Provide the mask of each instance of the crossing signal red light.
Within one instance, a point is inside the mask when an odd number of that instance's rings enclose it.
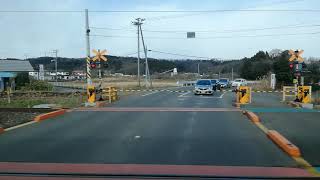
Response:
[[[294,66],[291,62],[289,65],[290,69],[293,69]]]
[[[94,68],[92,69],[96,68],[96,64],[95,63],[92,63],[90,64],[91,68]]]

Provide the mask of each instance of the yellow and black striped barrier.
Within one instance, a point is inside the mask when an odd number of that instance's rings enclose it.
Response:
[[[161,92],[168,92],[179,93],[194,92],[191,90],[177,90],[161,89],[121,89],[116,91],[123,92],[152,92],[156,91]],[[281,93],[284,92],[280,90],[268,91],[256,90],[252,90],[252,92],[259,93]],[[217,90],[217,92],[235,92],[235,90],[231,89],[226,89],[222,90]],[[294,91],[284,91],[287,92],[296,92]]]

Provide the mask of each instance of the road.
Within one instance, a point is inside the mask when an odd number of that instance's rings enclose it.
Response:
[[[210,165],[239,166],[276,166],[294,167],[298,165],[294,161],[275,145],[237,109],[231,106],[233,97],[232,92],[218,92],[211,96],[195,96],[191,93],[161,92],[143,92],[125,97],[110,106],[116,108],[121,107],[132,108],[136,107],[157,108],[151,112],[111,112],[104,108],[99,111],[74,111],[58,117],[11,131],[5,133],[0,136],[0,149],[0,162],[35,162],[58,163],[105,163],[138,164]],[[199,112],[198,108],[211,108],[211,112]],[[189,108],[187,112],[178,112],[178,109]],[[168,107],[174,111],[168,112],[164,110]],[[231,111],[219,111],[224,108]],[[185,88],[177,90],[191,90]]]

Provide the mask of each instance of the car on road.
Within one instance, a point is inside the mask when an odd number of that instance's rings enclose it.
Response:
[[[246,86],[247,85],[247,81],[245,79],[237,78],[239,79],[235,79],[232,83],[231,86],[233,87]]]
[[[194,92],[195,95],[202,95],[200,94],[207,95],[213,95],[213,91],[214,92],[212,84],[210,79],[200,79],[199,81],[198,79],[195,85]]]
[[[219,81],[218,79],[211,79],[212,86],[214,91],[218,90],[217,89],[217,88]]]
[[[230,87],[230,82],[228,78],[221,78],[220,77],[219,82],[221,88],[226,88]]]

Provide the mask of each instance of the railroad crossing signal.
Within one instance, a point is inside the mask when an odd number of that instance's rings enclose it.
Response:
[[[95,58],[94,56],[92,60],[95,61],[99,60],[98,61],[104,60],[102,61],[107,61],[107,58],[103,56],[106,55],[107,50],[106,52],[106,50],[101,50],[103,51],[98,50],[98,51],[94,49],[92,52],[95,54]]]
[[[300,50],[292,51],[294,50],[289,50],[289,54],[292,56],[289,58],[289,62],[295,61],[296,60],[300,63],[301,63],[305,60],[301,57],[301,55],[304,51],[305,50]]]

